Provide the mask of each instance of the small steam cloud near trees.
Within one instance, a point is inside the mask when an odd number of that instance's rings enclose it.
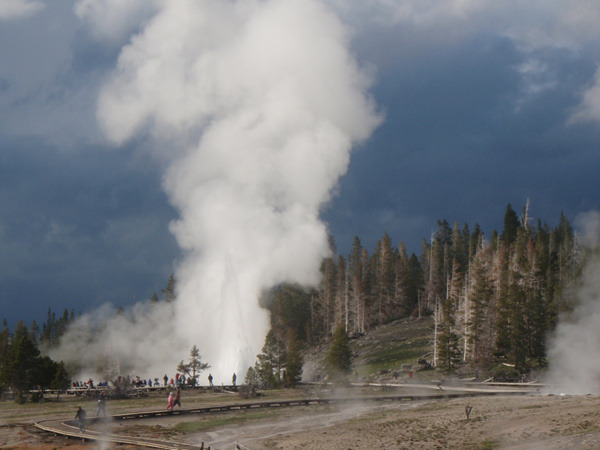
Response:
[[[600,214],[594,211],[578,217],[579,228],[583,230],[581,238],[582,245],[580,257],[582,261],[582,272],[573,295],[572,303],[561,312],[561,319],[551,336],[548,353],[550,365],[546,380],[550,391],[571,394],[600,394],[600,358],[598,358],[598,343],[600,339],[600,262]]]

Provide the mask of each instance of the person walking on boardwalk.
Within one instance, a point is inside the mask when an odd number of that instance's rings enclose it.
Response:
[[[237,377],[235,372],[234,371],[232,378],[232,383],[233,387],[236,387],[236,379]]]
[[[85,410],[83,410],[79,405],[75,418],[78,422],[78,424],[80,432],[85,432],[85,428],[86,414]]]
[[[209,382],[209,386],[212,387],[213,385],[213,379],[212,374],[209,374],[208,378]]]
[[[168,383],[169,378],[168,377],[166,373],[163,378],[164,382],[164,386],[166,387]]]
[[[176,405],[180,406],[179,407],[180,410],[182,408],[180,399],[181,397],[180,389],[178,386],[174,400],[173,407]]]
[[[174,405],[174,397],[172,392],[170,392],[168,398],[168,403],[167,408],[168,410],[173,411]]]
[[[106,400],[105,393],[101,392],[98,397],[97,403],[97,407],[96,416],[100,416],[100,412],[104,416],[106,416],[106,410],[105,408],[106,404]]]

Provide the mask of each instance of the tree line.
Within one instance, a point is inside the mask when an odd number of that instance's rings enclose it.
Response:
[[[6,387],[12,388],[15,393],[16,401],[25,401],[23,394],[32,389],[38,388],[39,392],[34,395],[33,400],[42,400],[44,389],[55,389],[59,391],[67,388],[71,382],[63,361],[57,362],[46,356],[42,356],[36,343],[31,337],[29,331],[25,326],[17,327],[12,335],[9,331],[5,320],[3,329],[0,335],[0,392]]]
[[[271,330],[266,338],[264,347],[249,375],[252,382],[271,387],[294,385],[299,380],[302,366],[301,348],[331,341],[335,331],[341,328],[350,336],[359,335],[381,324],[409,317],[433,316],[434,326],[432,332],[433,353],[432,364],[442,370],[466,363],[482,367],[501,361],[525,370],[532,365],[545,365],[547,336],[555,327],[559,313],[569,311],[573,306],[572,290],[576,285],[586,255],[565,215],[561,213],[557,225],[553,228],[539,221],[533,226],[529,217],[529,204],[525,205],[519,216],[508,203],[504,216],[503,229],[486,236],[477,223],[472,229],[467,224],[451,226],[446,220],[439,220],[430,240],[423,239],[420,255],[409,255],[402,241],[395,246],[387,231],[371,251],[363,246],[359,237],[355,237],[349,255],[338,254],[334,238],[330,237],[331,254],[321,264],[322,280],[316,288],[309,288],[288,284],[279,285],[266,292],[260,302],[271,311]],[[29,327],[19,321],[11,334],[5,320],[0,335],[0,368],[6,366],[8,352],[19,336],[26,335],[36,348],[54,347],[76,315],[66,310],[59,317],[49,308],[47,319],[40,328],[34,321]],[[172,274],[163,292],[165,301],[174,301],[176,293],[176,279]],[[159,302],[155,293],[149,302]]]
[[[488,238],[477,223],[472,230],[467,224],[450,226],[446,220],[439,220],[430,241],[423,239],[420,256],[408,254],[402,241],[396,247],[386,231],[370,253],[356,236],[349,255],[337,254],[334,239],[330,238],[331,256],[321,263],[322,281],[316,289],[308,289],[291,285],[278,286],[269,292],[263,301],[271,311],[271,329],[276,339],[282,344],[289,329],[304,343],[312,346],[330,340],[336,328],[342,326],[348,335],[358,335],[378,325],[409,317],[434,316],[432,365],[445,369],[466,363],[483,368],[500,361],[514,366],[520,370],[546,364],[546,337],[555,327],[559,312],[572,309],[572,291],[581,272],[585,255],[566,216],[562,212],[555,228],[539,221],[532,226],[528,203],[519,216],[508,203],[501,232],[494,230]]]
[[[40,326],[34,319],[29,326],[22,320],[17,321],[12,332],[6,319],[2,319],[2,327],[0,331],[0,392],[9,386],[15,393],[19,401],[24,399],[23,394],[35,388],[40,388],[42,398],[44,389],[66,389],[70,383],[68,370],[73,371],[77,368],[66,368],[62,361],[57,362],[44,355],[48,350],[59,345],[60,339],[74,321],[81,316],[81,312],[76,314],[74,310],[69,311],[65,309],[61,315],[48,308],[46,320]],[[164,296],[164,301],[171,302],[175,299],[175,279],[172,273],[165,288],[160,290]],[[158,296],[155,292],[149,300],[151,304],[159,301]],[[118,308],[115,314],[125,314],[124,308]],[[198,369],[192,366],[192,372]]]

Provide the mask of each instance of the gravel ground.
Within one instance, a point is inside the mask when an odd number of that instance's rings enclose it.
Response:
[[[600,449],[600,397],[594,396],[573,397],[553,396],[504,396],[500,397],[479,397],[470,399],[459,399],[419,404],[409,408],[401,407],[384,411],[367,412],[359,417],[329,426],[314,428],[308,433],[294,431],[248,444],[248,448],[308,449],[421,448],[441,448],[479,449],[492,448],[523,449]],[[466,417],[465,406],[473,407],[468,421]]]
[[[368,402],[312,410],[288,408],[280,415],[269,414],[266,418],[253,420],[237,425],[227,425],[201,432],[175,434],[171,431],[180,418],[162,420],[161,426],[169,438],[197,444],[204,442],[214,449],[244,448],[253,449],[303,449],[432,448],[488,449],[495,448],[526,449],[563,449],[600,448],[600,396],[534,396],[510,395],[498,397],[477,397],[435,401],[375,403]],[[7,424],[0,419],[0,447],[5,448],[49,449],[70,446],[74,449],[96,445],[49,435],[34,428],[30,421]],[[141,426],[135,426],[135,434],[156,434],[155,422],[140,421]],[[465,410],[468,405],[473,409],[468,420]],[[117,431],[128,433],[126,428]]]

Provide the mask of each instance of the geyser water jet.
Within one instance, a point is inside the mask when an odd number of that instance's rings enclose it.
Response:
[[[98,103],[98,119],[107,136],[119,145],[140,134],[149,136],[155,145],[151,152],[167,165],[162,185],[181,216],[170,227],[185,255],[177,267],[177,300],[172,306],[145,311],[144,320],[136,324],[111,322],[98,340],[110,341],[137,369],[160,374],[187,356],[190,347],[197,344],[217,383],[229,381],[234,371],[243,376],[261,349],[269,325],[267,313],[257,301],[263,290],[284,281],[306,284],[318,283],[320,262],[328,253],[327,232],[318,215],[341,175],[346,172],[352,145],[367,138],[381,120],[367,92],[371,82],[349,52],[349,32],[326,5],[318,0],[164,0],[155,2],[155,13],[121,50],[116,68],[101,90]],[[143,345],[126,345],[144,334]]]

